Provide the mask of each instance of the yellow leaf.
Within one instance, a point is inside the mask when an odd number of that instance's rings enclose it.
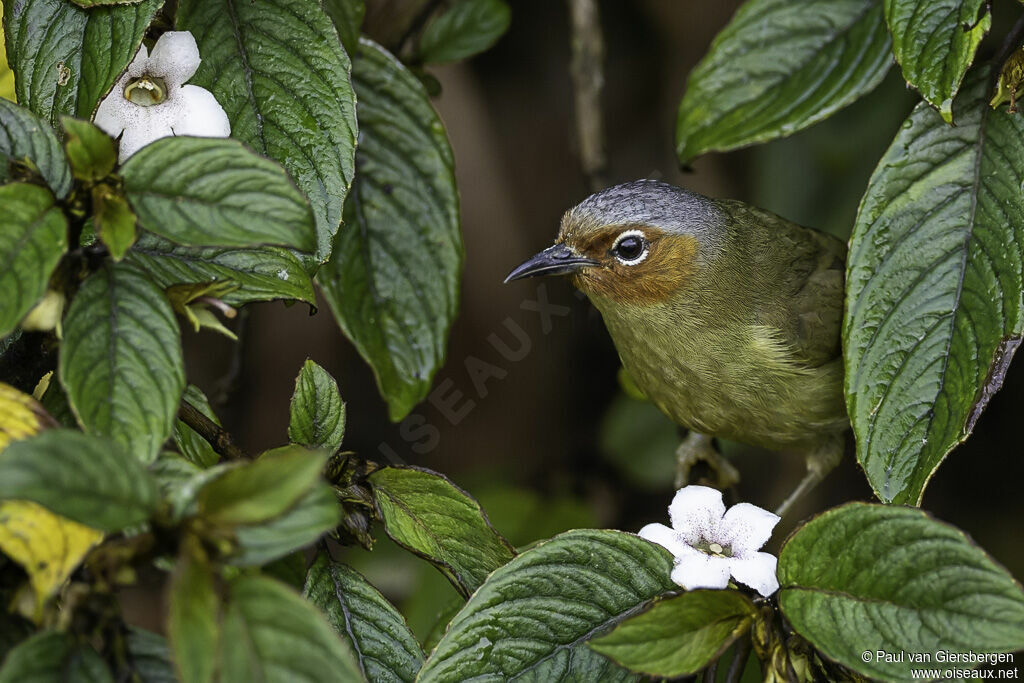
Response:
[[[3,28],[0,24],[0,97],[8,99],[12,101],[16,101],[14,82],[14,74],[7,62],[5,46]],[[3,16],[3,2],[0,0],[0,16]]]
[[[44,602],[58,590],[78,565],[88,551],[102,539],[103,533],[54,514],[36,503],[24,501],[0,501],[0,551],[21,565],[29,575],[31,585],[36,598],[34,619],[39,620]]]
[[[30,396],[21,392],[7,384],[0,383],[0,452],[12,441],[22,439],[37,433],[45,427],[55,426],[55,423],[42,406]]]

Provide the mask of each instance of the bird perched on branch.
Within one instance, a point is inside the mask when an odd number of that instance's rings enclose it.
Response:
[[[608,188],[589,197],[564,215],[555,244],[516,267],[505,281],[541,275],[569,275],[601,313],[624,366],[639,389],[671,419],[690,431],[677,453],[682,486],[694,461],[707,460],[718,469],[734,471],[714,450],[710,439],[718,436],[771,449],[799,452],[807,458],[808,473],[778,510],[781,515],[841,460],[848,424],[842,390],[843,362],[840,353],[845,245],[837,239],[737,201],[716,200],[660,182],[641,180]]]

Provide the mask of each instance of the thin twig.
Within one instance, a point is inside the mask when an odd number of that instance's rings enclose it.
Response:
[[[726,675],[725,683],[739,683],[744,672],[752,645],[752,640],[750,635],[743,636],[736,644],[731,662]]]
[[[702,683],[714,683],[716,679],[718,663],[718,660],[713,661],[704,671],[702,678]]]
[[[227,372],[215,383],[216,393],[213,399],[214,407],[223,408],[229,404],[231,399],[238,389],[244,367],[244,352],[250,325],[250,314],[248,308],[243,307],[239,309],[235,327],[236,341],[232,347]]]
[[[182,421],[202,437],[220,455],[230,460],[245,460],[248,456],[239,448],[235,445],[230,434],[205,415],[196,407],[186,400],[182,400],[180,405],[179,416]]]
[[[995,75],[998,76],[998,71],[1006,60],[1021,43],[1024,33],[1024,14],[1022,14],[1015,23],[1007,35],[1002,44],[993,61],[996,68]]]
[[[579,141],[581,166],[590,190],[595,192],[606,185],[605,173],[607,162],[604,139],[604,128],[601,104],[601,94],[604,84],[603,66],[605,50],[596,0],[567,0],[571,19],[571,48],[572,52],[571,71],[574,87],[576,125]]]

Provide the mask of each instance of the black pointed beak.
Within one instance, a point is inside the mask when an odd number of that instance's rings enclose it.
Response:
[[[565,244],[555,244],[525,261],[513,270],[505,279],[505,283],[515,280],[530,277],[552,275],[560,275],[574,272],[584,267],[600,265],[598,261],[576,255]]]

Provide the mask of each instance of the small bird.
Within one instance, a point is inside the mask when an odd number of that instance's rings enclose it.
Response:
[[[626,371],[640,390],[672,420],[690,431],[678,451],[677,485],[682,486],[694,461],[705,459],[720,470],[736,471],[713,450],[711,437],[722,437],[775,450],[787,450],[805,455],[809,472],[777,511],[781,515],[837,465],[843,454],[848,423],[843,394],[843,362],[840,351],[846,245],[839,239],[792,223],[771,213],[737,201],[712,199],[662,182],[641,180],[614,186],[590,196],[565,214],[555,243],[515,268],[504,282],[540,275],[569,275],[601,313]]]

